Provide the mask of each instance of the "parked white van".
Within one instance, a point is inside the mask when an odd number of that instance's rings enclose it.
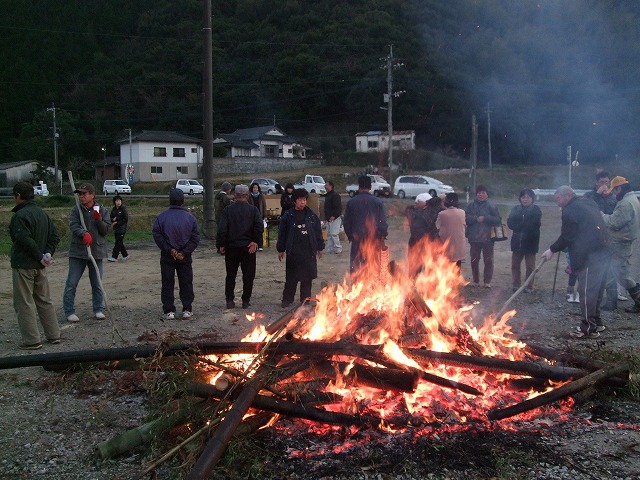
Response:
[[[106,195],[120,194],[121,193],[127,194],[131,194],[131,187],[123,180],[105,180],[103,186],[103,194]]]

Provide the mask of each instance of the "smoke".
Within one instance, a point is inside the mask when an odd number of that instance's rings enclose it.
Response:
[[[487,128],[490,114],[492,155],[496,162],[527,161],[538,163],[558,163],[566,161],[566,146],[580,151],[581,161],[594,162],[635,158],[640,142],[640,95],[637,75],[640,50],[640,2],[600,2],[596,0],[485,1],[463,0],[448,2],[416,0],[413,6],[417,15],[422,15],[422,31],[425,49],[429,49],[438,71],[466,93],[479,124],[479,160],[486,159]],[[433,18],[448,19],[448,22],[434,22]]]

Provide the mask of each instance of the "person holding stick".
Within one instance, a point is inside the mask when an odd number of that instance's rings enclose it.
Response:
[[[578,275],[578,292],[580,297],[581,325],[571,334],[578,338],[598,338],[605,327],[600,316],[600,305],[604,292],[604,279],[609,265],[611,254],[609,247],[609,237],[603,217],[595,202],[585,197],[576,197],[575,193],[571,187],[564,185],[557,189],[554,196],[557,204],[562,210],[562,221],[561,232],[558,238],[542,255],[547,261],[551,259],[553,253],[560,252],[568,247],[572,271]]]
[[[92,292],[92,306],[95,319],[102,320],[106,318],[104,312],[105,304],[101,281],[103,273],[103,259],[107,257],[107,247],[106,236],[111,225],[109,211],[103,206],[95,202],[95,187],[89,183],[83,183],[73,192],[79,196],[79,204],[71,210],[69,217],[69,225],[71,233],[71,242],[68,255],[69,265],[69,270],[63,294],[63,305],[64,313],[68,321],[74,323],[80,321],[75,312],[75,297],[77,287],[86,267],[89,267],[89,276]],[[95,261],[95,267],[90,257],[89,252]],[[84,221],[84,228],[81,214]]]

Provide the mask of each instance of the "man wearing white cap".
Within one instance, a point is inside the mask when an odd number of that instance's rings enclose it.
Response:
[[[634,305],[624,310],[629,313],[640,313],[640,285],[633,280],[630,269],[630,260],[633,249],[633,244],[638,238],[640,234],[640,202],[632,191],[629,183],[624,177],[616,176],[611,181],[608,193],[615,195],[617,202],[615,208],[611,214],[603,214],[604,222],[608,228],[611,240],[611,248],[612,252],[611,263],[612,270],[618,283],[627,290],[634,301]]]

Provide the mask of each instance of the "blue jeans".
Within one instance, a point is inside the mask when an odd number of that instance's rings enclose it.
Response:
[[[97,264],[100,277],[98,277],[95,268],[90,260],[70,257],[69,260],[69,270],[63,296],[63,306],[65,317],[75,313],[75,305],[74,305],[77,286],[87,266],[89,267],[89,278],[92,290],[92,300],[93,312],[100,312],[104,310],[104,298],[100,283],[103,273],[103,266],[102,259],[95,259]]]

